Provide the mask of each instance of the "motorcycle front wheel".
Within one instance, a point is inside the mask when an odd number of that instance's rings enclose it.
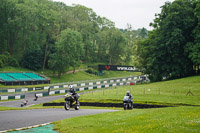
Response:
[[[124,104],[124,110],[127,110],[128,105],[126,104]]]
[[[65,110],[69,110],[70,108],[70,102],[68,101],[67,100],[64,104]]]

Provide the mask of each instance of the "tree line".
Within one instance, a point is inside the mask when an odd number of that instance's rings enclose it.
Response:
[[[70,66],[75,69],[82,63],[91,63],[100,62],[113,65],[133,65],[140,69],[143,73],[148,75],[151,81],[159,81],[164,78],[171,79],[184,77],[200,73],[200,0],[176,0],[173,2],[166,2],[161,8],[161,12],[155,15],[154,21],[150,24],[154,29],[149,32],[144,28],[133,30],[131,25],[128,24],[126,29],[120,29],[116,28],[114,23],[108,19],[97,15],[92,9],[79,5],[68,6],[61,2],[54,2],[50,0],[0,0],[0,67],[7,66],[19,66],[34,70],[43,69],[49,69],[61,76]]]
[[[133,54],[135,41],[139,38],[146,38],[148,31],[144,28],[136,30],[132,30],[131,25],[127,25],[127,29],[121,29],[116,28],[114,23],[108,19],[97,15],[92,9],[79,5],[68,6],[61,2],[54,2],[50,0],[0,0],[0,67],[7,66],[18,66],[34,70],[43,69],[43,70],[47,68],[60,75],[64,72],[71,66],[75,69],[79,66],[81,62],[87,63],[100,62],[108,64],[114,64],[129,65],[133,64],[134,57]]]
[[[153,23],[149,23],[154,29],[150,32],[148,38],[140,41],[136,44],[137,48],[135,56],[137,59],[137,66],[141,68],[143,72],[149,75],[151,81],[159,81],[164,78],[169,79],[179,78],[194,75],[195,72],[199,73],[200,67],[200,0],[176,0],[173,2],[167,2],[161,7],[162,9],[161,13],[157,14],[156,15]]]

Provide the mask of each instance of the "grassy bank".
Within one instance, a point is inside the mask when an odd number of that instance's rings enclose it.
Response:
[[[54,129],[62,133],[70,132],[77,133],[86,133],[90,132],[95,133],[119,133],[123,132],[130,133],[137,132],[135,133],[148,132],[154,133],[173,132],[188,132],[192,133],[199,132],[200,128],[200,107],[173,107],[171,108],[148,109],[141,110],[137,109],[129,111],[123,111],[108,113],[94,115],[77,117],[75,118],[70,118],[65,120],[54,122]]]
[[[96,92],[82,95],[80,98],[81,103],[82,102],[102,102],[106,103],[110,102],[115,103],[122,103],[123,96],[126,94],[126,91],[130,91],[133,96],[134,103],[152,104],[171,105],[200,105],[200,76],[195,76],[191,77],[168,81],[154,83],[137,85],[130,86],[126,86],[114,87],[110,89],[105,89],[101,91]],[[53,102],[64,102],[63,98],[55,101]],[[187,94],[189,92],[189,88],[190,89],[194,96]]]
[[[110,101],[117,102],[122,102],[123,97],[128,90],[131,91],[132,95],[133,95],[134,99],[133,99],[135,103],[140,103],[161,104],[179,104],[179,105],[183,104],[196,105],[200,105],[200,76],[194,76],[192,77],[191,77],[180,79],[169,81],[160,82],[148,84],[139,85],[131,86],[124,86],[118,87],[111,89],[105,89],[104,91],[92,93],[90,94],[84,94],[81,98],[80,100],[90,102],[88,101],[99,102],[106,102]],[[194,96],[187,94],[189,92],[189,88],[191,92],[192,92]]]
[[[40,69],[40,71],[35,71],[36,73],[41,74],[45,76],[50,78],[51,80],[51,84],[57,83],[70,82],[82,81],[89,80],[102,79],[107,78],[124,77],[133,76],[137,76],[141,74],[140,72],[135,72],[117,71],[106,71],[105,70],[104,75],[100,76],[95,75],[87,73],[88,72],[82,71],[78,71],[74,73],[67,73],[60,76],[62,77],[52,76],[52,71],[48,70],[45,70],[43,73]],[[31,70],[26,69],[22,68],[8,67],[3,67],[5,68],[0,68],[0,72],[31,72]],[[0,84],[0,88],[9,88],[26,87],[37,87],[38,85],[34,86],[31,85],[27,86],[5,86]],[[81,69],[86,67],[86,65],[81,65],[83,66],[79,68]],[[46,86],[44,85],[39,85],[40,86]]]

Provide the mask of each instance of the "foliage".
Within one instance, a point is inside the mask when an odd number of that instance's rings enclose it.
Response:
[[[63,73],[64,73],[66,68],[69,68],[70,64],[72,67],[73,65],[74,71],[76,66],[77,68],[80,64],[80,59],[82,51],[82,39],[81,34],[77,32],[70,29],[67,29],[62,31],[60,36],[59,36],[57,41],[56,42],[55,46],[56,50],[51,56],[52,57],[50,61],[49,59],[50,68],[57,71],[59,76]]]
[[[39,47],[35,46],[37,47],[30,47],[29,50],[27,50],[24,54],[22,58],[21,65],[26,68],[33,70],[37,70],[41,68],[42,68],[42,63],[43,57],[42,59],[43,55],[42,57],[42,52]]]
[[[0,55],[0,68],[5,66],[9,66],[18,67],[19,65],[18,61],[7,52],[3,53],[5,54]]]
[[[162,10],[160,14],[156,15],[155,22],[150,24],[154,27],[153,31],[149,33],[149,37],[145,40],[141,41],[137,44],[138,52],[137,58],[139,62],[141,70],[142,68],[146,74],[148,74],[151,81],[159,81],[165,78],[171,79],[178,78],[188,76],[193,74],[193,67],[194,63],[191,59],[194,52],[189,52],[188,47],[194,42],[194,38],[192,35],[193,30],[196,25],[196,18],[194,15],[194,6],[193,1],[185,0],[175,0],[173,3],[167,2],[162,6]],[[198,59],[198,54],[196,54]]]
[[[88,70],[86,72],[88,73],[97,75],[97,70],[96,70],[92,68],[88,68]]]
[[[98,38],[97,43],[100,44],[98,54],[99,58],[100,56],[100,61],[105,61],[106,58],[106,61],[109,61],[109,64],[121,64],[122,60],[122,58],[121,58],[124,54],[124,48],[126,45],[126,40],[124,34],[119,30],[115,28],[110,28],[112,29],[107,29],[103,31],[98,34]]]
[[[116,28],[113,22],[106,18],[98,16],[92,9],[85,7],[81,5],[76,5],[68,6],[61,2],[56,2],[49,0],[42,0],[38,1],[32,0],[0,0],[0,18],[1,16],[0,25],[0,43],[1,41],[0,49],[0,53],[2,56],[6,52],[10,54],[12,58],[15,57],[11,64],[16,66],[20,60],[19,66],[34,69],[41,69],[41,65],[44,72],[45,68],[50,68],[56,72],[56,66],[62,67],[59,73],[62,73],[70,66],[74,68],[78,67],[81,61],[85,63],[90,63],[101,62],[113,64],[131,64],[132,56],[132,52],[127,43],[126,38],[123,32]],[[80,47],[77,49],[72,49],[75,47],[70,47],[70,51],[73,52],[73,56],[76,56],[77,60],[71,60],[71,57],[67,59],[69,64],[63,63],[63,59],[59,60],[61,61],[53,62],[57,59],[66,56],[61,54],[56,54],[58,51],[56,44],[60,38],[63,31],[68,30],[66,29],[71,29],[72,33],[74,31],[81,33]],[[34,65],[39,64],[39,65],[31,67],[30,63],[27,59],[31,58],[29,54],[36,52],[34,47],[38,47],[39,51],[40,58],[34,62],[32,62]],[[2,60],[0,60],[2,67],[3,65]],[[137,31],[131,31],[136,33]]]
[[[200,67],[199,69],[200,63],[200,40],[199,42],[200,36],[200,29],[199,31],[200,27],[200,1],[194,1],[194,14],[196,21],[195,27],[194,28],[192,32],[192,35],[194,39],[194,41],[188,42],[185,49],[188,53],[189,51],[189,57],[193,63],[195,68],[195,71],[196,69],[199,74],[200,72]]]

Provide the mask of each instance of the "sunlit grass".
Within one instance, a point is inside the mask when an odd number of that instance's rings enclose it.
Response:
[[[116,103],[122,103],[123,96],[126,94],[126,91],[130,91],[133,96],[133,99],[134,103],[152,104],[173,105],[186,105],[184,104],[191,105],[200,105],[200,76],[196,76],[192,77],[174,80],[161,82],[147,84],[128,86],[124,86],[114,87],[107,89],[102,89],[102,91],[99,91],[87,94],[81,95],[80,100],[82,102],[98,102],[109,103],[107,102]],[[55,101],[53,102],[64,102],[63,98]],[[189,88],[193,94],[194,96],[187,94],[189,92]]]
[[[84,116],[74,118],[70,118],[65,120],[54,122],[54,129],[59,131],[59,133],[64,133],[68,132],[77,133],[86,133],[90,132],[95,133],[112,133],[110,132],[117,133],[128,133],[139,132],[137,133],[146,132],[157,133],[170,132],[168,133],[175,132],[199,132],[200,128],[200,107],[174,107],[172,108],[147,109],[140,110],[142,109],[136,109],[128,111],[123,111],[108,113],[94,115]]]

